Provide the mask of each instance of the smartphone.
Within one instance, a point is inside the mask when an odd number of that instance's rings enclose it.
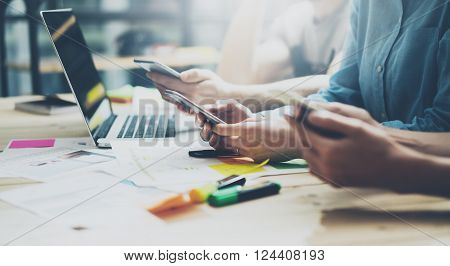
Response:
[[[200,150],[196,151],[189,151],[188,153],[190,157],[197,158],[234,158],[240,156],[240,155],[232,151],[220,150]]]
[[[308,128],[323,136],[337,139],[345,137],[342,134],[332,131],[321,128],[318,127],[309,123],[307,118],[310,113],[313,112],[321,110],[326,110],[316,105],[311,105],[309,101],[305,99],[296,102],[296,110],[292,113],[288,115],[290,117],[295,120],[299,124],[303,124]]]
[[[204,115],[208,121],[209,122],[214,125],[219,124],[226,124],[226,122],[225,122],[202,107],[193,102],[181,94],[175,91],[169,90],[165,90],[165,96],[169,98],[173,101],[177,103],[182,105],[185,109],[190,109],[197,113],[200,113]]]
[[[155,61],[139,59],[135,58],[134,61],[137,64],[141,67],[149,72],[155,72],[174,78],[181,80],[180,75],[180,73],[169,67],[161,63]]]

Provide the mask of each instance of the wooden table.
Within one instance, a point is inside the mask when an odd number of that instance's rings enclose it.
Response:
[[[116,188],[110,190],[99,198],[94,199],[50,221],[45,221],[31,213],[0,201],[0,243],[4,243],[39,225],[39,228],[16,241],[14,245],[437,245],[450,244],[450,201],[442,198],[413,195],[398,195],[390,192],[358,189],[336,189],[324,184],[308,173],[267,178],[280,181],[284,187],[280,195],[223,208],[212,208],[206,205],[201,205],[187,211],[179,212],[160,218],[147,214],[143,206],[130,205],[130,210],[117,212],[114,208],[96,209],[95,205],[103,200],[122,202],[113,196]],[[50,117],[28,114],[12,111],[13,101],[28,100],[28,96],[0,100],[0,140],[2,144],[7,143],[10,137],[74,137],[86,135],[81,116],[76,114]]]
[[[88,132],[84,123],[82,115],[79,113],[48,116],[16,111],[14,109],[14,104],[17,102],[38,100],[44,97],[40,96],[19,96],[21,97],[0,98],[0,121],[3,121],[0,124],[0,151],[6,146],[10,139],[38,138],[59,137],[79,137],[88,136]],[[75,100],[71,94],[66,94],[61,96],[67,100]]]

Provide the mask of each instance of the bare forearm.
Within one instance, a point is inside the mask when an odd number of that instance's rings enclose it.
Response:
[[[450,133],[428,133],[408,131],[388,128],[385,129],[391,137],[395,139],[398,143],[418,151],[429,154],[440,156],[450,156]]]
[[[407,156],[400,161],[398,165],[399,171],[399,176],[393,177],[399,179],[400,182],[395,190],[405,193],[417,193],[437,196],[450,197],[450,158],[431,156],[417,153],[416,155]]]
[[[233,98],[245,103],[249,99],[262,103],[262,109],[274,103],[278,103],[281,105],[289,104],[293,98],[305,97],[316,92],[321,88],[327,87],[329,84],[329,76],[325,75],[317,75],[315,76],[309,76],[296,78],[273,83],[256,85],[229,85],[227,92],[229,98]],[[258,112],[262,110],[254,110]]]
[[[235,83],[248,83],[248,76],[251,74],[252,70],[255,48],[259,39],[263,17],[265,9],[266,1],[256,0],[246,0],[241,6],[229,27],[229,29],[225,38],[222,53],[222,59],[217,68],[217,72],[225,81]]]

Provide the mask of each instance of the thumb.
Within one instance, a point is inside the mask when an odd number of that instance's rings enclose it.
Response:
[[[244,129],[245,125],[241,123],[236,123],[238,124],[218,124],[213,127],[213,132],[220,136],[229,136],[227,137],[236,136],[242,136],[243,132],[244,134]]]
[[[351,136],[355,134],[361,130],[365,125],[370,126],[361,120],[344,116],[326,111],[316,111],[311,113],[308,117],[308,122],[320,128],[334,132],[341,133],[347,136]]]
[[[188,83],[197,83],[210,79],[212,79],[217,75],[212,72],[208,70],[202,69],[192,69],[182,72],[180,76],[182,81]]]

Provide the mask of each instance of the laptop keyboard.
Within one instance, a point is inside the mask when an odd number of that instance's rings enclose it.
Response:
[[[105,138],[108,134],[109,131],[117,117],[116,115],[111,115],[107,120],[102,123],[100,127],[98,127],[96,131],[94,133],[94,139],[96,139]]]
[[[123,138],[133,138],[135,130],[138,117],[138,116],[134,115],[136,116],[132,116],[131,121],[127,130],[126,131],[125,136],[124,134]],[[126,126],[126,124],[123,125]]]
[[[175,116],[173,115],[169,118],[165,115],[161,115],[157,117],[153,115],[149,116],[140,116],[135,115],[127,117],[117,137],[118,138],[168,138],[175,137],[176,133],[175,126]]]

